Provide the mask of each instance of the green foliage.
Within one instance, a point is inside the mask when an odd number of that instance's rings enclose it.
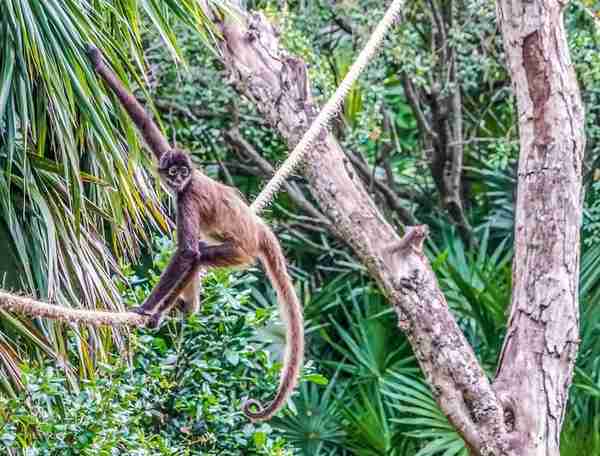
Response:
[[[154,231],[167,229],[167,221],[150,175],[143,166],[149,164],[131,123],[106,95],[104,85],[96,76],[85,54],[87,43],[93,43],[101,49],[119,77],[129,86],[143,88],[146,67],[143,61],[142,36],[147,24],[159,36],[173,58],[179,58],[180,53],[172,27],[174,17],[200,29],[206,22],[195,1],[140,2],[133,0],[91,2],[84,0],[20,0],[2,2],[0,6],[0,241],[0,287],[21,289],[37,297],[64,305],[121,310],[118,291],[111,276],[118,272],[121,261],[140,257],[140,248],[148,244]],[[65,358],[65,330],[60,326],[38,320],[33,323],[3,313],[0,317],[0,376],[11,380],[1,385],[7,391],[20,387],[19,364],[21,360],[46,353],[56,359]],[[91,356],[102,361],[113,343],[124,348],[123,331],[114,330],[111,338],[92,328],[88,333],[95,346],[103,346]],[[87,376],[89,359],[76,359],[81,375]]]
[[[402,429],[390,423],[390,419],[398,416],[389,401],[383,397],[382,386],[388,381],[393,381],[395,373],[418,374],[416,363],[406,340],[398,334],[395,317],[376,288],[362,285],[358,279],[353,285],[337,288],[336,306],[329,307],[322,314],[322,319],[328,321],[329,325],[322,325],[319,334],[330,348],[316,349],[318,364],[329,368],[332,380],[326,390],[315,389],[305,391],[295,402],[298,406],[298,413],[295,417],[283,416],[274,424],[286,431],[286,437],[303,449],[303,455],[355,454],[374,455],[388,455],[401,454],[401,447],[413,448],[401,433]],[[314,430],[311,435],[304,432],[301,439],[302,430]],[[295,433],[289,429],[296,429]]]
[[[19,449],[41,455],[111,455],[115,454],[142,455],[263,455],[282,456],[286,453],[283,441],[269,424],[251,424],[241,412],[241,403],[247,396],[265,400],[271,397],[278,382],[278,365],[273,363],[263,345],[254,343],[256,329],[271,315],[267,311],[248,313],[241,311],[248,294],[236,292],[225,273],[211,274],[205,282],[202,308],[199,314],[184,321],[171,321],[155,333],[142,331],[133,335],[130,348],[134,358],[130,365],[122,358],[112,357],[110,363],[99,366],[94,380],[83,380],[79,388],[70,388],[62,371],[50,365],[24,369],[25,393],[0,399],[0,440],[6,451]],[[127,294],[132,303],[145,296],[148,287],[137,285]],[[156,265],[162,265],[169,252],[170,243],[164,243]],[[72,344],[80,335],[70,333]],[[154,276],[147,285],[155,284]]]
[[[344,444],[347,436],[344,428],[340,409],[342,404],[340,400],[336,395],[337,381],[336,375],[325,390],[314,384],[304,383],[300,386],[299,394],[293,399],[295,413],[288,412],[283,416],[274,418],[271,423],[275,428],[282,432],[286,440],[292,444],[304,455],[320,456],[330,454],[343,455],[347,454]]]
[[[512,282],[511,278],[512,248],[507,246],[506,239],[495,246],[489,242],[490,227],[486,226],[478,235],[476,239],[477,250],[469,251],[453,228],[448,226],[440,232],[441,238],[439,244],[431,243],[434,259],[432,265],[439,281],[440,287],[451,308],[455,313],[463,330],[482,361],[486,370],[492,375],[494,371],[498,354],[500,350],[506,323],[506,314],[509,304]]]
[[[584,245],[587,247],[592,248],[600,243],[600,180],[595,180],[590,186],[586,196],[586,200],[587,206],[584,212],[584,220],[583,227]]]
[[[403,418],[394,418],[390,421],[408,426],[409,430],[403,434],[425,443],[414,456],[428,456],[442,454],[446,456],[468,456],[468,452],[462,439],[446,417],[440,410],[427,385],[422,381],[403,375],[396,374],[393,381],[388,381],[383,389],[384,395],[392,401],[392,406],[400,412]]]

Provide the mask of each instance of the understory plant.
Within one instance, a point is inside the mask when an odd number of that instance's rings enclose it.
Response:
[[[157,332],[141,330],[131,335],[126,353],[111,353],[109,362],[96,366],[94,378],[81,380],[79,388],[72,388],[64,376],[69,364],[44,363],[23,368],[24,392],[13,397],[0,396],[0,454],[21,455],[257,455],[283,456],[291,454],[283,439],[266,423],[252,424],[241,412],[241,404],[248,397],[266,400],[272,396],[278,381],[279,366],[271,360],[264,343],[256,341],[256,329],[272,317],[272,312],[264,307],[251,312],[245,304],[250,294],[235,287],[241,280],[220,270],[206,278],[202,296],[202,308],[198,314],[186,319],[172,318]],[[138,285],[121,285],[123,294],[131,305],[143,299],[157,278],[153,272],[147,281],[129,274],[129,279]],[[69,352],[74,357],[79,346],[86,341],[87,328],[70,329]],[[164,241],[154,263],[159,269],[163,268],[173,245]]]

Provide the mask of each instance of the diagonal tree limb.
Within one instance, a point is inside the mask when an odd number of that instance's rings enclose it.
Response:
[[[358,175],[352,168],[335,138],[329,133],[316,142],[306,158],[304,173],[309,182],[312,194],[324,213],[333,221],[331,230],[349,244],[388,297],[399,317],[399,325],[406,335],[442,409],[473,451],[478,454],[509,455],[509,438],[504,421],[503,409],[469,345],[450,312],[429,264],[416,242],[415,248],[402,248],[390,254],[387,248],[398,244],[399,238],[392,226],[385,221],[371,200]],[[225,63],[239,92],[253,100],[259,110],[279,131],[291,147],[296,144],[307,127],[315,117],[316,107],[311,97],[303,62],[285,52],[280,46],[273,26],[261,15],[248,15],[246,28],[241,22],[216,22],[222,33],[221,52]]]

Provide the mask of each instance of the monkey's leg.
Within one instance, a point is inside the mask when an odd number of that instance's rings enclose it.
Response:
[[[177,300],[177,305],[178,309],[187,315],[191,315],[197,312],[200,307],[199,295],[202,276],[200,273],[194,273],[187,286],[183,290]]]
[[[199,252],[199,265],[207,267],[223,267],[244,265],[251,262],[252,258],[246,253],[235,243],[231,241],[226,241],[221,244],[215,245],[205,245],[200,247]]]
[[[163,315],[167,314],[177,302],[177,298],[187,287],[191,287],[191,281],[196,281],[199,269],[203,267],[219,267],[234,266],[249,263],[251,259],[241,248],[231,241],[228,241],[218,245],[208,245],[203,242],[198,243],[200,251],[197,253],[191,269],[167,294],[158,304],[150,315],[152,317],[149,326],[153,327],[158,325],[162,321]]]
[[[158,305],[150,316],[147,326],[151,328],[157,328],[162,321],[164,316],[170,312],[172,308],[179,304],[179,302],[184,302],[179,296],[185,292],[190,287],[194,286],[195,283],[199,287],[200,279],[198,272],[200,268],[197,263],[197,258],[196,262],[192,265],[192,269],[171,289],[165,297]],[[197,290],[194,298],[199,308],[199,299],[198,301]]]
[[[178,249],[173,256],[169,264],[160,277],[159,281],[146,300],[143,305],[133,310],[138,313],[146,315],[153,316],[158,308],[163,306],[163,302],[167,298],[170,300],[175,299],[179,293],[172,297],[170,294],[175,289],[179,289],[179,292],[187,285],[191,274],[194,271],[196,263],[199,258],[199,253],[191,249]]]

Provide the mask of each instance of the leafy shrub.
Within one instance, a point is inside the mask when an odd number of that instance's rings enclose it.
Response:
[[[26,386],[25,392],[13,398],[0,398],[0,453],[35,455],[241,455],[288,455],[283,440],[267,423],[253,424],[241,413],[241,402],[248,396],[265,400],[272,396],[278,381],[278,366],[270,361],[264,346],[253,343],[256,327],[271,316],[271,311],[263,308],[248,314],[243,304],[248,294],[234,290],[228,275],[216,272],[205,280],[200,313],[183,321],[176,319],[165,324],[158,332],[140,331],[131,336],[131,356],[114,355],[110,365],[99,365],[94,380],[82,380],[80,391],[69,389],[64,372],[56,366],[46,365],[24,369],[23,381]],[[129,301],[142,300],[149,287],[139,285],[123,290]],[[163,267],[171,246],[164,243],[156,260],[158,266]],[[76,345],[77,337],[85,337],[85,328],[77,336],[71,332],[72,348]],[[156,282],[156,275],[152,275],[149,286]]]

